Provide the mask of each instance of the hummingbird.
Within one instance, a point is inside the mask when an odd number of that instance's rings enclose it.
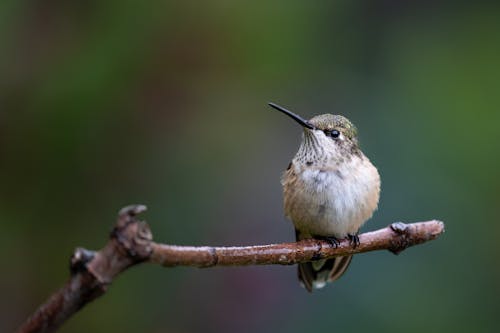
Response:
[[[351,245],[355,247],[359,245],[358,233],[360,228],[372,215],[378,205],[380,190],[380,177],[377,169],[363,153],[359,146],[357,129],[348,119],[341,115],[321,114],[307,120],[292,112],[274,103],[268,103],[271,107],[280,111],[289,116],[303,127],[302,141],[298,150],[281,178],[283,189],[285,215],[293,222],[297,240],[312,238],[325,240],[337,248],[341,239],[349,239]],[[352,255],[320,260],[298,264],[298,277],[302,285],[310,292],[314,289],[319,289],[341,277],[351,263]]]

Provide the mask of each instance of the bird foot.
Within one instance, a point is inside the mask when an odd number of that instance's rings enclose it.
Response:
[[[360,245],[360,243],[359,236],[356,234],[348,234],[347,237],[349,239],[350,245],[354,248],[355,248]]]
[[[321,236],[319,237],[315,237],[315,238],[326,241],[333,247],[338,248],[338,247],[340,244],[340,242],[336,237],[332,236]]]

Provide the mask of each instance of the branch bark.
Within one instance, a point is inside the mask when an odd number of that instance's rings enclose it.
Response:
[[[437,238],[444,230],[444,224],[436,220],[407,224],[399,222],[385,228],[359,235],[360,244],[356,247],[352,246],[348,240],[342,240],[337,248],[323,240],[309,239],[291,243],[237,247],[202,247],[180,246],[152,243],[153,252],[148,261],[168,267],[175,266],[189,266],[202,267],[225,266],[268,265],[274,264],[289,265],[316,260],[365,252],[386,249],[396,254],[411,246],[419,244]]]
[[[158,264],[168,267],[177,266],[209,267],[220,266],[267,265],[272,264],[289,265],[350,254],[386,249],[396,254],[411,246],[435,239],[444,231],[444,224],[436,220],[407,224],[399,222],[382,229],[359,235],[360,244],[355,248],[350,245],[348,240],[343,240],[337,248],[325,241],[312,239],[291,243],[237,247],[201,247],[166,245],[153,242],[149,226],[137,218],[138,214],[146,210],[146,206],[136,205],[123,208],[119,213],[117,223],[111,232],[109,241],[98,253],[81,248],[77,248],[71,258],[70,265],[71,277],[63,287],[57,291],[27,319],[18,330],[19,333],[36,332],[54,332],[65,321],[86,304],[103,295],[115,277],[130,267],[143,262]]]

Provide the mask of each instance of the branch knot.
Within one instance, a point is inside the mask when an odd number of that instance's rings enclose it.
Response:
[[[411,245],[409,238],[408,240],[410,231],[408,225],[402,222],[395,222],[390,225],[390,229],[396,233],[400,237],[394,237],[391,241],[391,245],[388,250],[394,254],[397,255]]]
[[[149,258],[152,252],[152,233],[148,224],[144,221],[138,220],[136,216],[148,209],[143,205],[131,205],[121,209],[118,215],[117,224],[113,229],[110,236],[113,239],[118,243],[120,248],[125,251],[128,256],[136,262],[144,261]]]
[[[70,269],[71,275],[74,275],[80,272],[87,271],[87,263],[91,261],[94,257],[96,252],[79,247],[77,248],[76,248],[70,259]]]

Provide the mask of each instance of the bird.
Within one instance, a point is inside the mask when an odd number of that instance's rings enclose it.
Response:
[[[268,103],[271,107],[289,116],[303,127],[302,139],[298,150],[281,177],[281,182],[283,189],[283,200],[285,216],[291,220],[294,226],[297,241],[311,238],[325,240],[337,248],[341,239],[349,239],[351,245],[355,247],[359,245],[358,231],[364,223],[371,218],[378,205],[381,185],[380,177],[377,169],[363,153],[358,142],[358,131],[352,122],[342,115],[320,114],[308,120],[274,103]],[[298,264],[298,278],[303,287],[310,292],[338,279],[344,274],[352,259],[352,254],[328,259],[321,259]]]

